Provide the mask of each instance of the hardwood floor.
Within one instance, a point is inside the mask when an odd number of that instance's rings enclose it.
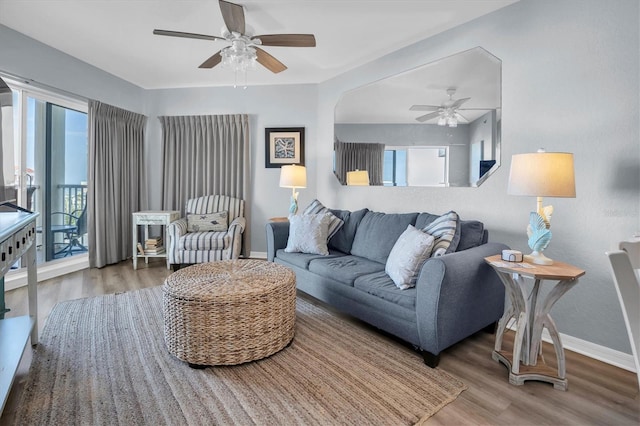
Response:
[[[495,336],[481,332],[450,348],[442,354],[439,368],[459,377],[469,387],[454,402],[446,406],[427,422],[434,425],[559,425],[640,425],[640,398],[636,374],[609,365],[570,351],[566,351],[567,374],[570,389],[566,392],[555,390],[551,384],[529,381],[523,386],[510,386],[506,367],[490,358]],[[43,328],[47,315],[55,304],[61,301],[104,294],[129,291],[161,284],[169,273],[162,259],[152,259],[148,265],[141,263],[135,272],[130,261],[99,269],[88,269],[40,283],[38,287],[39,313],[39,330]],[[0,424],[12,423],[16,406],[31,359],[30,346],[26,351],[7,404],[0,420]],[[27,296],[26,287],[6,293],[7,306],[13,310],[6,317],[27,314]],[[544,352],[549,363],[553,365],[553,349],[545,343]]]

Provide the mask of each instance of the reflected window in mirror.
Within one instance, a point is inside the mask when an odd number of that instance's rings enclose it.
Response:
[[[500,165],[501,105],[501,61],[480,46],[384,79],[344,93],[335,107],[334,135],[337,140],[350,143],[381,144],[388,150],[398,150],[401,145],[406,152],[406,178],[399,174],[400,164],[394,165],[396,171],[387,171],[386,166],[381,184],[392,186],[451,186],[475,187],[481,184],[495,172]],[[416,163],[434,160],[426,152],[417,149],[446,147],[445,155],[439,161],[437,177],[412,176],[411,172],[419,168]],[[339,153],[335,151],[335,174],[342,183],[338,166],[340,162]],[[385,157],[385,164],[390,161]]]

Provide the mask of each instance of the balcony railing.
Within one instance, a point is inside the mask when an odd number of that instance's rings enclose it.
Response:
[[[81,184],[61,184],[56,186],[61,191],[63,212],[70,214],[78,214],[85,208],[87,201],[87,185]]]

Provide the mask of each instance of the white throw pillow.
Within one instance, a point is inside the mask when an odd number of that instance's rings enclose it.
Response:
[[[290,227],[288,241],[284,252],[297,252],[324,255],[329,255],[327,244],[329,224],[332,218],[327,214],[305,214],[303,215],[293,215],[289,217]]]
[[[228,227],[228,212],[226,211],[206,214],[187,214],[187,232],[220,232],[227,231]]]
[[[424,263],[431,255],[435,239],[433,236],[419,230],[412,225],[408,225],[407,229],[403,232],[394,245],[387,259],[385,267],[385,271],[395,283],[398,288],[404,290],[415,286],[420,269]]]

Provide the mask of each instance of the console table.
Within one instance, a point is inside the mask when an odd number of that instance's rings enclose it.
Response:
[[[164,227],[163,235],[165,248],[169,238],[167,226],[173,221],[179,219],[180,211],[141,211],[133,213],[133,268],[137,270],[137,262],[138,258],[143,257],[148,264],[148,257],[166,257],[167,269],[170,269],[169,258],[166,249],[160,253],[148,253],[146,252],[140,253],[138,249],[138,225],[144,225],[144,230],[145,240],[149,238],[149,225],[158,225]]]
[[[37,282],[36,259],[36,219],[39,214],[19,209],[15,212],[0,212],[0,289],[1,295],[0,334],[0,413],[2,413],[28,340],[31,338],[31,344],[35,346],[38,342],[37,311]],[[28,279],[28,297],[29,315],[4,319],[4,276],[19,259],[23,260],[22,265],[27,267]]]
[[[504,262],[499,255],[484,258],[486,262],[493,267],[504,285],[511,304],[499,322],[492,358],[506,365],[509,370],[509,383],[522,386],[526,380],[534,380],[552,383],[555,389],[567,390],[568,384],[566,377],[564,350],[555,324],[549,313],[556,301],[578,283],[578,278],[585,274],[585,271],[569,264],[555,261],[552,265],[538,265],[526,262]],[[549,331],[555,351],[557,362],[557,371],[545,364],[542,354],[541,336],[544,328]],[[514,344],[512,353],[501,349],[506,326],[512,318],[516,321]],[[538,300],[539,291],[545,280],[558,281],[542,302]],[[527,284],[525,278],[533,279],[533,286]]]

